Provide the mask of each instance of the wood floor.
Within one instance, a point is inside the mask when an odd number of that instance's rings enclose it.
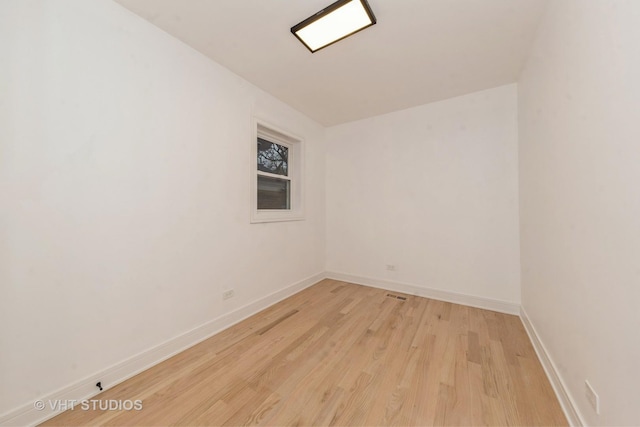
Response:
[[[142,400],[142,411],[85,411],[78,407],[49,420],[45,425],[263,425],[269,426],[312,425],[384,426],[469,425],[568,425],[562,411],[518,317],[449,303],[330,280],[324,280],[215,336],[105,392],[93,399],[108,400]]]

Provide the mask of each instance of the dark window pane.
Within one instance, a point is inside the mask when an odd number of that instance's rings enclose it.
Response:
[[[288,147],[281,145],[259,138],[257,140],[257,158],[258,170],[261,171],[281,175],[288,176]]]
[[[258,209],[280,209],[278,210],[290,209],[290,181],[258,175],[257,196],[257,205]]]

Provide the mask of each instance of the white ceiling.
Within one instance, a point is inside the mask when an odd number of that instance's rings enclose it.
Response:
[[[312,55],[290,32],[290,27],[330,4],[334,0],[115,0],[121,4],[266,91],[326,126],[355,120],[515,82],[524,63],[538,23],[546,5],[546,0],[368,0],[378,21],[376,25]]]

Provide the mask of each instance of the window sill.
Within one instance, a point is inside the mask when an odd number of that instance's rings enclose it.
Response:
[[[305,219],[303,214],[299,212],[287,212],[285,213],[277,211],[268,211],[254,211],[251,216],[251,223],[283,222],[290,221],[301,221]]]

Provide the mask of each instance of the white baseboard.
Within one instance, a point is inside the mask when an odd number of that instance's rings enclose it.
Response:
[[[394,282],[382,279],[376,279],[335,272],[328,271],[325,276],[331,279],[354,283],[362,285],[400,292],[453,303],[475,307],[508,314],[516,315],[520,315],[520,304],[513,302],[504,301],[446,291],[422,287],[410,284]]]
[[[314,284],[325,278],[324,271],[302,280],[285,288],[210,321],[185,333],[94,374],[88,377],[43,396],[38,399],[46,404],[45,409],[39,411],[34,408],[34,401],[0,416],[0,425],[15,426],[34,425],[53,417],[62,411],[52,409],[48,402],[59,401],[79,401],[91,399],[99,393],[94,385],[100,380],[105,390],[112,387],[202,341],[260,311]]]
[[[553,362],[539,338],[524,309],[516,303],[415,286],[414,285],[335,272],[321,272],[210,321],[185,333],[74,383],[43,396],[38,399],[48,404],[43,411],[36,411],[32,402],[0,415],[0,425],[13,426],[35,425],[57,415],[60,411],[52,410],[47,401],[79,401],[92,398],[98,394],[95,384],[99,378],[106,390],[224,330],[260,311],[326,278],[415,295],[520,316],[531,341],[569,422],[573,426],[585,425]]]
[[[525,310],[521,307],[520,312],[520,316],[526,331],[551,384],[555,392],[561,406],[570,425],[578,427],[587,425],[577,409],[575,403],[557,370],[554,363],[538,335]]]

